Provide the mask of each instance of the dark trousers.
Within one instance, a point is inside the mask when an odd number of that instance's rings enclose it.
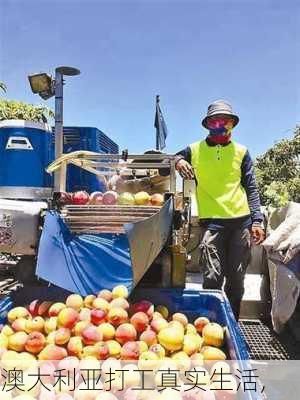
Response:
[[[218,230],[211,230],[203,228],[202,237],[200,244],[200,265],[202,269],[204,278],[203,289],[222,289],[225,280],[224,289],[231,304],[236,319],[238,319],[239,315],[241,301],[244,293],[244,279],[247,267],[250,261],[251,238],[249,229],[234,228]]]

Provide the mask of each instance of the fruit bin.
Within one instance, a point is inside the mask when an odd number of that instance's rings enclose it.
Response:
[[[249,355],[246,342],[242,336],[238,325],[235,319],[228,300],[222,292],[217,290],[202,290],[155,288],[145,288],[134,290],[130,297],[130,301],[148,300],[157,305],[160,304],[167,306],[171,313],[182,312],[187,316],[190,321],[194,320],[197,316],[205,316],[214,321],[226,327],[225,334],[226,339],[224,349],[228,355],[230,360],[237,360],[238,367],[241,371],[251,368],[249,361]],[[29,304],[32,300],[37,299],[52,301],[64,301],[70,292],[54,286],[48,287],[24,287],[9,295],[0,300],[0,324],[6,323],[6,316],[9,310],[16,306],[23,306]],[[247,400],[260,400],[265,399],[259,393],[247,391],[237,398]]]

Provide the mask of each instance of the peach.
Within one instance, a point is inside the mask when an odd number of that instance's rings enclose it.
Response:
[[[63,345],[67,343],[70,339],[71,335],[71,331],[67,328],[59,328],[55,333],[55,344],[58,345]]]
[[[198,333],[196,328],[193,324],[189,323],[188,323],[186,327],[186,334],[196,334]]]
[[[90,315],[91,321],[93,324],[98,326],[99,325],[103,322],[104,322],[106,318],[107,312],[102,309],[92,309]]]
[[[115,340],[109,340],[105,342],[107,343],[109,350],[109,355],[112,357],[118,357],[120,355],[121,349],[121,345]]]
[[[140,340],[136,342],[139,344],[140,351],[140,355],[141,354],[149,349],[147,344],[146,343],[146,342]]]
[[[123,374],[124,384],[125,388],[133,387],[137,387],[140,385],[141,377],[140,371],[138,370],[138,366],[134,364],[128,364],[123,367]]]
[[[12,335],[8,337],[8,344],[7,349],[15,351],[20,352],[24,351],[26,340],[27,342],[28,335],[24,332],[17,332]]]
[[[11,393],[11,389],[7,388],[5,384],[5,383],[2,385],[0,385],[1,399],[2,400],[12,400],[13,398]]]
[[[170,321],[168,325],[170,328],[174,328],[181,331],[183,333],[184,333],[184,329],[185,331],[183,324],[178,321]]]
[[[26,322],[28,321],[27,319],[22,317],[23,318],[18,318],[14,321],[13,322],[11,326],[15,332],[21,331],[25,331],[26,329]]]
[[[152,318],[154,311],[154,305],[150,302],[146,300],[142,300],[138,302],[133,304],[132,305],[130,308],[131,314],[133,314],[140,311],[145,312],[148,316],[148,317]]]
[[[46,316],[48,313],[48,311],[50,307],[53,303],[53,302],[48,301],[44,301],[39,305],[38,310],[38,315],[41,316]]]
[[[80,383],[74,392],[74,400],[95,400],[96,397],[101,394],[102,397],[102,390],[103,386],[99,380],[99,382],[90,380],[90,381],[86,380],[85,381]],[[91,388],[89,389],[91,390],[87,390],[87,387]]]
[[[165,349],[159,344],[155,344],[151,346],[150,345],[149,351],[153,352],[154,353],[158,356],[159,359],[163,359],[165,357],[166,353]]]
[[[152,316],[152,320],[158,319],[160,318],[164,318],[162,314],[160,312],[156,311],[154,311]]]
[[[211,322],[207,324],[203,327],[202,334],[204,341],[205,345],[209,345],[213,346],[220,347],[223,345],[224,339],[224,330],[222,326],[216,323]]]
[[[188,323],[188,318],[182,313],[175,313],[174,315],[173,313],[172,319],[173,321],[177,321],[181,323],[184,327],[186,327]]]
[[[13,334],[14,332],[12,328],[8,325],[4,325],[1,330],[1,334],[6,335],[4,336],[9,336]]]
[[[115,335],[115,329],[113,325],[107,322],[103,322],[105,323],[100,324],[97,329],[102,335],[104,341],[107,340],[113,339]]]
[[[80,372],[83,378],[87,378],[90,370],[99,370],[100,365],[99,361],[95,358],[94,357],[91,357],[80,360],[79,367]],[[91,385],[90,387],[92,387]]]
[[[30,316],[30,314],[28,310],[24,307],[15,307],[8,312],[7,317],[8,321],[12,324],[14,320],[18,319],[19,318],[26,318]]]
[[[113,299],[113,296],[111,291],[107,289],[105,289],[101,290],[98,294],[97,297],[102,298],[109,302]]]
[[[140,355],[138,363],[138,368],[141,370],[153,370],[157,368],[159,364],[158,361],[159,361],[159,357],[154,352],[150,351],[146,351]]]
[[[50,332],[46,338],[46,343],[49,344],[55,344],[55,341],[56,331],[52,331],[54,332]]]
[[[26,322],[25,326],[25,330],[27,333],[36,332],[43,332],[44,328],[44,320],[41,316],[37,316],[32,319],[28,319]]]
[[[191,365],[191,361],[189,356],[183,351],[179,351],[177,352],[172,354],[171,359],[176,362],[177,368],[178,369],[182,372],[190,369]]]
[[[197,332],[201,334],[203,330],[204,327],[210,322],[208,318],[204,317],[199,317],[194,321],[194,325],[197,330]]]
[[[10,350],[4,352],[1,357],[1,368],[8,369],[6,370],[11,370],[18,367],[19,361],[18,359],[19,355],[16,351]]]
[[[74,399],[72,395],[68,393],[58,393],[55,398],[55,400],[72,400]]]
[[[205,347],[201,348],[201,353],[203,356],[205,361],[206,360],[224,360],[226,359],[226,355],[223,351],[218,348],[210,346],[203,346]]]
[[[107,317],[108,323],[109,321],[112,325],[117,326],[128,321],[128,315],[127,311],[122,308],[118,307],[114,307],[109,310]]]
[[[155,311],[159,312],[165,319],[167,319],[169,315],[169,311],[167,307],[163,305],[158,305],[157,307],[156,305]]]
[[[118,396],[117,398],[113,393],[106,391],[104,391],[96,397],[95,400],[118,400]],[[128,400],[130,399],[125,399]],[[137,400],[136,398],[135,400]]]
[[[7,349],[8,345],[8,336],[6,336],[1,333],[0,336],[0,348],[3,349]]]
[[[147,330],[143,332],[140,336],[140,340],[145,342],[149,347],[152,345],[157,343],[157,337],[156,332],[151,329],[147,329]]]
[[[36,354],[40,352],[44,347],[46,343],[46,341],[44,335],[40,332],[33,332],[29,334],[25,344],[25,350],[30,353]]]
[[[95,309],[99,309],[103,310],[107,312],[110,308],[110,305],[105,299],[101,298],[96,298],[93,303],[93,308]]]
[[[141,353],[140,352],[140,346],[138,342],[134,341],[127,341],[122,347],[120,355],[122,360],[138,360]]]
[[[44,326],[44,330],[46,334],[48,334],[56,330],[57,328],[57,317],[51,317],[45,321]]]
[[[128,301],[125,298],[120,297],[113,299],[110,303],[110,307],[120,307],[128,311],[130,306]]]
[[[59,316],[58,315],[60,312],[62,310],[67,307],[66,306],[64,303],[58,302],[53,304],[52,304],[49,309],[48,312],[49,317],[55,316]]]
[[[91,310],[88,308],[85,307],[81,309],[79,315],[79,320],[85,320],[90,321],[91,319]]]
[[[83,298],[78,294],[71,294],[71,295],[67,297],[66,302],[65,302],[67,307],[72,308],[78,311],[79,311],[83,304]]]
[[[84,298],[83,302],[85,307],[91,309],[93,308],[93,303],[96,298],[96,296],[94,295],[88,295]]]
[[[38,310],[40,303],[41,302],[37,299],[34,300],[29,304],[28,309],[31,315],[32,316],[34,317],[38,315]]]
[[[83,330],[92,324],[89,321],[85,320],[84,321],[80,321],[76,323],[73,329],[73,334],[76,336],[80,336]]]
[[[101,360],[105,360],[106,359],[110,356],[109,347],[106,342],[99,342],[94,345],[95,349],[95,352],[97,359]]]
[[[40,371],[42,375],[43,373],[43,382],[45,378],[46,383],[47,382],[51,382],[55,374],[55,372],[57,368],[56,363],[54,363],[48,360],[49,361],[38,361],[38,366],[40,367]]]
[[[192,365],[193,369],[195,367],[203,366],[204,362],[204,358],[203,354],[199,353],[195,353],[191,355],[190,358]]]
[[[148,326],[149,322],[149,319],[147,315],[143,312],[138,312],[134,314],[133,315],[130,320],[130,323],[133,325],[137,332],[141,333],[141,332],[145,331]]]
[[[81,335],[85,345],[92,345],[102,340],[102,336],[95,326],[92,325],[87,327],[82,331]]]
[[[69,356],[59,361],[58,366],[59,369],[68,371],[72,371],[76,370],[79,366],[80,361],[79,360],[77,357],[73,356]]]
[[[72,329],[74,325],[75,325],[79,318],[79,313],[75,310],[73,308],[67,307],[61,310],[58,315],[58,326],[67,328]]]
[[[183,350],[186,354],[191,355],[199,351],[203,343],[203,339],[200,335],[190,334],[185,334],[184,337],[183,346]]]
[[[151,321],[151,328],[157,333],[158,333],[163,329],[168,327],[168,322],[163,318],[158,318]]]
[[[114,287],[112,291],[112,294],[113,298],[121,297],[123,298],[127,298],[129,294],[128,291],[127,287],[123,285],[119,285],[115,287]]]
[[[128,323],[124,323],[124,324],[119,325],[116,330],[115,335],[116,340],[121,344],[123,344],[129,341],[135,341],[137,336],[137,334],[136,329],[132,325]]]
[[[20,362],[18,363],[18,367],[22,370],[24,371],[34,367],[37,366],[37,361],[35,355],[31,354],[26,351],[27,352],[23,352],[19,353],[19,357],[18,357]]]
[[[175,327],[168,327],[163,329],[159,332],[158,337],[159,342],[166,350],[173,351],[179,350],[182,348],[183,344],[184,336],[184,332],[179,329]]]
[[[40,389],[39,398],[37,399],[42,400],[55,400],[56,398],[55,388],[49,383],[44,384],[44,380],[43,383],[43,384]]]
[[[97,359],[97,355],[95,345],[90,345],[83,347],[83,349],[81,355],[80,353],[80,358],[83,359],[87,359],[92,357],[93,358]]]
[[[60,360],[66,358],[68,354],[65,348],[55,345],[48,344],[39,354],[38,357],[39,360]]]
[[[81,353],[83,349],[82,338],[78,336],[74,336],[72,337],[71,337],[67,345],[67,350],[69,355],[72,356],[79,356]]]

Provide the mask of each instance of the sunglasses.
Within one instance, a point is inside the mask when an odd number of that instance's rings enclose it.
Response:
[[[209,129],[214,129],[223,127],[232,128],[234,125],[234,119],[227,117],[219,116],[221,117],[212,117],[207,120],[207,125]]]

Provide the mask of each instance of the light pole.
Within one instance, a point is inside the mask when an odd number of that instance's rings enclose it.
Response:
[[[63,89],[64,81],[63,79],[64,75],[69,76],[80,75],[80,70],[76,68],[65,66],[60,66],[55,69],[55,78],[53,81],[52,77],[45,73],[36,74],[28,76],[32,92],[40,95],[45,101],[55,95],[55,160],[63,154]],[[54,191],[61,191],[65,190],[65,186],[61,184],[60,175],[66,172],[62,170],[57,170],[54,174]]]

